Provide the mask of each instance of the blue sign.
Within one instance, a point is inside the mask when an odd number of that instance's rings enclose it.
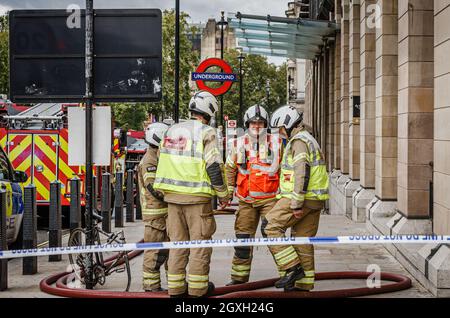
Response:
[[[222,82],[237,82],[237,76],[236,74],[224,73],[203,73],[193,72],[192,75],[192,81],[197,81],[201,80],[201,81]]]

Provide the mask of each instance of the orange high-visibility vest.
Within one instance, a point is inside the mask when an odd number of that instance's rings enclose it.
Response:
[[[281,159],[281,140],[271,135],[267,135],[267,139],[259,143],[259,150],[256,143],[251,144],[249,136],[245,135],[236,141],[237,159],[238,172],[236,184],[237,185],[236,194],[238,198],[246,202],[250,202],[263,199],[274,198],[278,192],[279,184],[279,171]]]

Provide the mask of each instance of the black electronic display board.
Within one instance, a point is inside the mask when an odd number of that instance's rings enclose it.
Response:
[[[15,102],[51,102],[84,101],[85,90],[85,10],[80,10],[80,24],[74,27],[70,22],[73,17],[65,10],[12,10],[10,14],[10,98]],[[160,9],[100,9],[94,11],[94,31],[93,100],[97,102],[108,101],[160,101],[162,97],[162,15]]]

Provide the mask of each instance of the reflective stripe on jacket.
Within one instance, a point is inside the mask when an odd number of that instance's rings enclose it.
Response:
[[[264,141],[259,143],[258,148],[255,143],[251,144],[250,136],[246,135],[238,139],[236,147],[236,151],[238,171],[236,181],[236,193],[237,197],[244,201],[249,202],[256,200],[266,199],[275,197],[277,193],[279,185],[279,172],[281,157],[281,140],[270,135],[267,136]]]
[[[291,138],[285,150],[281,164],[280,183],[280,194],[276,197],[280,198],[282,197],[300,201],[309,200],[325,200],[329,199],[328,189],[329,185],[328,175],[325,162],[320,147],[317,142],[311,134],[305,130],[302,130]],[[300,160],[305,161],[307,166],[303,190],[298,193],[294,190],[295,181],[294,166]],[[308,153],[296,154],[295,159],[292,154],[292,143],[296,140],[300,140],[307,145]]]
[[[142,212],[144,219],[150,218],[154,218],[159,216],[163,216],[167,214],[167,203],[159,200],[153,196],[147,188],[149,185],[153,185],[156,175],[156,171],[158,163],[158,149],[156,148],[149,147],[140,162],[137,169],[138,173],[138,179],[140,195],[140,200]]]
[[[206,134],[214,130],[212,127],[203,124],[199,121],[195,120],[188,120],[188,121],[174,125],[167,131],[165,137],[160,146],[160,157],[154,185],[154,188],[166,192],[194,195],[212,196],[216,194],[211,184],[210,179],[206,170],[208,160],[220,154],[218,148],[214,147],[206,154],[204,150],[204,139]]]

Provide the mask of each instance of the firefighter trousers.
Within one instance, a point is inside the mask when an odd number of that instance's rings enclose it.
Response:
[[[169,250],[147,250],[144,252],[143,273],[143,289],[149,291],[160,288],[161,287],[160,270],[161,266],[164,265],[167,272],[167,259],[169,254]],[[169,241],[166,229],[166,216],[162,216],[150,218],[144,216],[144,225],[145,223],[144,238],[144,242],[165,242]]]
[[[277,203],[273,209],[266,215],[267,222],[263,230],[268,237],[284,237],[287,229],[291,228],[291,237],[314,237],[318,230],[320,214],[324,206],[324,201],[305,201],[303,208],[304,213],[303,217],[299,219],[295,218],[290,207],[291,199],[282,198]],[[315,275],[314,268],[314,245],[302,245],[288,246],[268,246],[279,269],[286,270],[300,264],[305,272],[305,277],[295,282],[295,287],[304,290],[312,290],[314,287],[314,279]]]
[[[168,270],[168,285],[169,295],[180,295],[186,293],[186,279],[187,277],[188,294],[197,297],[205,295],[208,290],[210,260],[212,253],[212,248],[194,248],[192,249],[171,249],[169,253]],[[168,205],[168,235],[172,241],[206,240],[211,239],[216,230],[216,224],[213,213],[211,202],[206,203],[186,205],[170,203]],[[189,262],[189,272],[186,278],[186,268]]]
[[[265,200],[264,203],[260,203],[254,204],[239,200],[239,208],[237,212],[234,226],[236,235],[236,238],[240,239],[245,238],[254,238],[258,227],[259,219],[262,219],[274,206],[276,202],[276,198],[273,199]],[[231,278],[233,281],[242,282],[248,282],[250,274],[253,252],[253,247],[249,246],[247,247],[235,247],[235,253],[232,261]]]

